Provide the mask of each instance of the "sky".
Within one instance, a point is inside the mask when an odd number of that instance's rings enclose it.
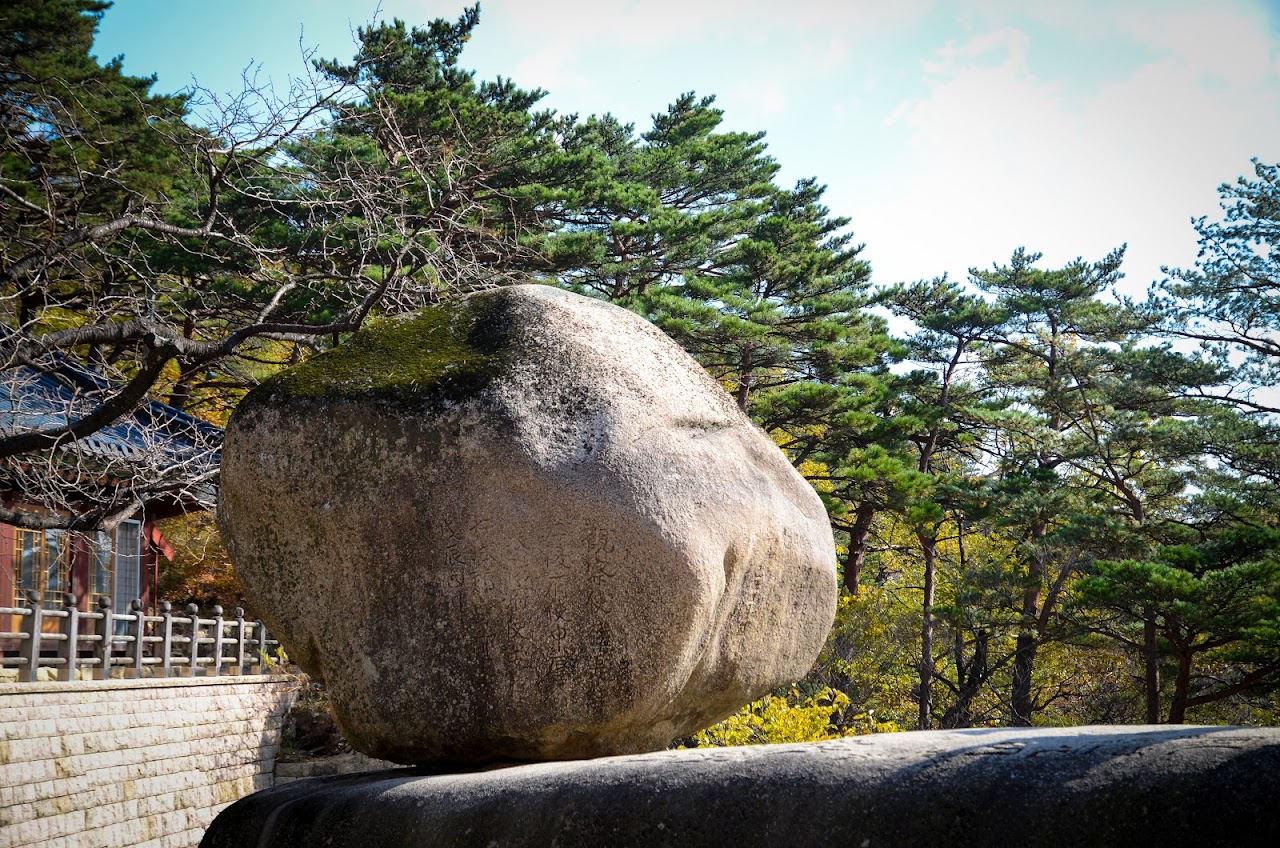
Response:
[[[825,201],[834,214],[847,217],[879,284],[966,274],[968,268],[1004,263],[1019,246],[1044,254],[1041,267],[1058,267],[1079,256],[1092,261],[1127,243],[1125,293],[1139,295],[1162,276],[1161,265],[1190,267],[1198,251],[1191,218],[1219,213],[1217,186],[1250,172],[1250,158],[1280,162],[1280,0],[1073,0],[1069,2],[988,0],[482,0],[481,21],[461,60],[484,80],[500,75],[549,92],[541,105],[581,116],[609,112],[646,130],[651,117],[685,91],[715,95],[729,131],[763,131],[784,185],[812,175],[828,187]],[[123,54],[127,73],[158,76],[157,91],[175,91],[196,82],[215,91],[234,91],[247,67],[281,85],[304,70],[303,49],[349,60],[356,28],[380,16],[420,24],[461,13],[462,0],[118,0],[104,17],[95,49],[101,59]]]

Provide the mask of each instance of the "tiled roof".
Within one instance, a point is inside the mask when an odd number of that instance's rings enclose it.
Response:
[[[142,463],[154,463],[158,457],[166,463],[192,465],[185,471],[192,477],[200,476],[218,467],[222,429],[155,400],[146,400],[132,413],[122,416],[100,429],[62,447],[83,459],[121,470]],[[69,416],[79,419],[115,388],[106,378],[84,367],[64,360],[54,372],[22,366],[0,372],[0,436],[66,425]],[[213,496],[212,486],[203,494]]]

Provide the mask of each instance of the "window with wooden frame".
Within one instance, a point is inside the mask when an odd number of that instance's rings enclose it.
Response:
[[[88,585],[89,602],[88,609],[96,610],[104,599],[110,605],[114,606],[115,568],[115,547],[112,534],[104,531],[96,531],[91,538],[91,555]]]
[[[120,523],[116,528],[114,542],[114,612],[120,615],[132,613],[131,602],[141,597],[141,563],[142,545],[141,522],[134,520],[128,520]]]
[[[87,536],[90,552],[88,581],[89,609],[97,609],[104,599],[116,615],[132,614],[132,601],[141,597],[141,577],[142,544],[141,521],[127,520],[119,524],[114,532],[97,531]],[[115,628],[117,635],[123,635],[127,628],[127,622],[117,622]]]
[[[29,605],[37,595],[42,595],[44,608],[55,608],[63,605],[65,594],[71,588],[71,548],[67,532],[63,530],[30,530],[16,527],[14,539],[15,594],[18,605]]]

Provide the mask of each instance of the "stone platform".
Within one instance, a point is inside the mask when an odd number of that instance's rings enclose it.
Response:
[[[1280,845],[1280,728],[1182,727],[1154,726],[975,730],[890,734],[819,743],[676,751],[568,762],[531,764],[456,772],[433,768],[395,769],[371,774],[308,780],[251,795],[221,813],[202,842],[203,848],[344,848],[444,846],[815,846],[1075,846]]]

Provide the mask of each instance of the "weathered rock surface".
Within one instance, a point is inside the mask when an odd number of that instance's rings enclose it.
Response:
[[[244,400],[230,423],[223,452],[220,517],[225,540],[245,589],[293,659],[325,680],[340,723],[353,746],[374,757],[409,763],[574,758],[655,750],[808,671],[832,622],[836,592],[833,542],[822,504],[780,452],[691,358],[643,319],[617,307],[542,286],[516,286],[370,327],[346,345],[265,383]]]
[[[868,848],[974,846],[1271,846],[1280,844],[1280,729],[1152,726],[948,731],[890,734],[822,743],[676,751],[566,763],[548,763],[456,774],[404,768],[357,777],[315,779],[251,795],[223,811],[206,834],[202,848],[342,848],[432,846],[678,846],[685,848],[760,846],[864,846]]]

